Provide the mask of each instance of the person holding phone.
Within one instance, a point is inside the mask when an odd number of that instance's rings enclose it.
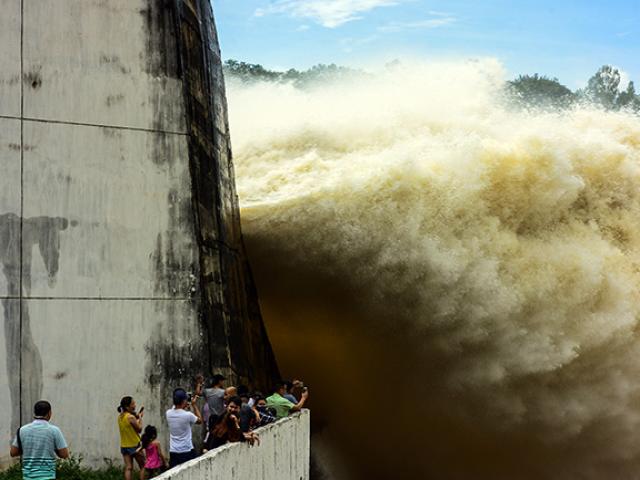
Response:
[[[275,409],[277,419],[283,418],[302,409],[309,396],[308,388],[304,387],[302,390],[300,401],[296,403],[287,400],[284,396],[286,392],[286,381],[279,381],[274,388],[274,393],[266,399],[266,406]]]
[[[197,457],[192,438],[192,426],[196,424],[202,424],[202,417],[197,405],[198,395],[191,395],[181,388],[176,388],[173,393],[173,408],[166,411],[166,418],[170,435],[169,464],[171,468],[186,462]]]
[[[144,407],[141,407],[140,411],[136,414],[136,404],[131,396],[126,396],[121,399],[118,409],[118,425],[120,433],[120,445],[125,467],[124,472],[124,476],[125,480],[131,480],[133,468],[133,460],[135,459],[140,469],[140,480],[144,480],[144,470],[145,458],[144,453],[140,448],[140,434],[142,431],[142,424],[144,412]]]

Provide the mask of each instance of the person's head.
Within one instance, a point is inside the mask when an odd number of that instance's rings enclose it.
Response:
[[[120,404],[118,407],[118,412],[123,413],[125,412],[130,413],[134,412],[136,407],[136,403],[135,402],[131,396],[126,396],[121,398]]]
[[[189,397],[186,391],[182,388],[176,388],[173,393],[173,403],[176,409],[183,409],[187,407],[189,401]]]
[[[237,388],[237,395],[242,399],[243,403],[248,403],[249,399],[250,399],[249,388],[245,385],[239,385]]]
[[[248,386],[244,385],[241,384],[240,386],[239,384],[237,388],[238,396],[246,395],[249,396],[249,390]]]
[[[48,421],[51,417],[51,405],[48,401],[44,400],[40,400],[34,404],[34,418],[39,419],[46,420]]]
[[[290,393],[294,386],[292,382],[288,380],[284,380],[286,381],[283,381],[286,393]]]
[[[141,439],[142,447],[145,448],[153,441],[157,438],[157,431],[156,427],[152,425],[148,425],[147,427],[146,425],[144,432],[141,437]]]
[[[261,395],[256,395],[255,398],[256,406],[259,407],[266,407],[267,403],[265,398]]]
[[[238,416],[239,415],[242,404],[242,400],[238,396],[234,396],[230,398],[229,399],[227,405],[227,412],[234,415]]]
[[[285,381],[281,381],[276,383],[274,388],[274,392],[280,394],[278,395],[283,395],[287,393],[286,388],[286,383]]]
[[[211,378],[210,383],[210,388],[212,388],[216,387],[221,388],[225,379],[225,377],[221,374],[216,374]]]
[[[225,403],[228,403],[230,398],[238,396],[237,395],[237,388],[232,386],[225,389],[225,393],[224,398]]]

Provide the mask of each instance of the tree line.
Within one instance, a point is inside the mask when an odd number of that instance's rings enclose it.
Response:
[[[604,65],[591,77],[584,88],[573,91],[559,82],[557,78],[551,78],[537,74],[531,75],[522,75],[514,80],[507,83],[506,90],[509,99],[519,106],[530,108],[568,108],[578,104],[592,104],[608,110],[628,110],[640,113],[640,96],[636,93],[634,82],[630,81],[625,88],[621,88],[621,75],[619,70],[609,65]]]
[[[605,64],[591,77],[584,88],[573,91],[566,86],[560,83],[558,79],[537,74],[529,75],[521,75],[505,84],[504,89],[505,97],[511,104],[521,108],[552,109],[563,109],[582,104],[596,105],[607,110],[626,110],[640,113],[640,98],[632,81],[625,87],[621,85],[621,73],[617,68]],[[372,76],[362,70],[330,64],[320,64],[305,70],[290,69],[285,71],[277,71],[266,69],[261,65],[232,60],[228,60],[223,64],[226,77],[245,83],[260,81],[280,83],[290,83],[299,88],[306,88],[330,82],[355,81]],[[387,65],[387,69],[395,67],[399,62],[395,61]]]
[[[258,81],[282,83],[290,83],[299,88],[304,88],[319,84],[330,82],[338,82],[348,80],[356,80],[370,75],[361,70],[330,64],[329,65],[321,64],[316,65],[306,70],[291,69],[284,71],[280,71],[268,70],[261,65],[248,63],[231,59],[226,61],[223,66],[225,75],[227,78],[231,77],[244,83],[249,83]]]

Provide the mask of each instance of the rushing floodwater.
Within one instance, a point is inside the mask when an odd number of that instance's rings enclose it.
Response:
[[[532,115],[506,111],[495,98],[504,76],[500,65],[492,61],[422,65],[388,72],[365,83],[327,86],[305,92],[279,85],[231,86],[229,96],[236,168],[244,230],[270,334],[285,373],[304,377],[311,388],[314,414],[320,433],[318,445],[331,444],[334,475],[355,478],[573,479],[636,478],[640,465],[640,123],[637,117],[583,109],[561,114]]]

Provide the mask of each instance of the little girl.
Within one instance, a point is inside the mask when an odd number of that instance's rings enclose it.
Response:
[[[145,478],[152,478],[159,474],[168,464],[167,459],[162,450],[160,443],[157,439],[157,428],[149,424],[145,429],[141,439],[141,445],[146,454],[146,461],[144,465],[144,473],[149,473],[149,477],[142,477]]]

